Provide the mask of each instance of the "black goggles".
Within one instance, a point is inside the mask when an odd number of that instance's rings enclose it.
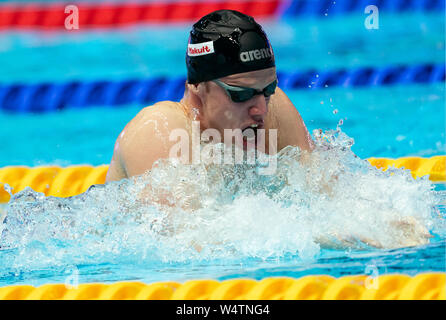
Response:
[[[244,102],[249,100],[256,95],[262,94],[266,97],[268,97],[275,93],[275,90],[277,86],[278,81],[276,80],[269,84],[262,90],[258,90],[251,88],[232,86],[218,80],[211,80],[215,83],[224,89],[233,102]]]

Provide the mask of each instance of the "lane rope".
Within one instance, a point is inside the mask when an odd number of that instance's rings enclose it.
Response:
[[[237,0],[227,1],[221,0],[207,1],[187,1],[182,0],[178,1],[135,2],[131,3],[81,3],[76,5],[79,11],[79,28],[109,28],[142,23],[171,23],[196,21],[205,14],[221,9],[234,9],[257,18],[292,17],[306,17],[310,16],[327,17],[349,14],[364,14],[364,10],[371,2],[367,0],[257,0]],[[32,2],[27,4],[15,3],[0,4],[0,29],[65,29],[65,20],[69,18],[71,11],[65,12],[66,4],[58,3],[38,3]],[[444,11],[445,5],[443,0],[379,0],[374,3],[381,12],[397,13],[410,11],[415,12]]]
[[[108,28],[143,23],[174,23],[195,21],[210,12],[222,9],[234,9],[257,18],[267,18],[275,16],[280,0],[254,0],[242,1],[238,0],[220,1],[187,1],[182,1],[118,3],[77,3],[79,31],[90,28]],[[66,19],[71,20],[72,9],[68,8],[65,14],[65,9],[68,4],[55,3],[51,4],[39,3],[20,4],[14,3],[0,5],[0,29],[64,29]],[[69,30],[73,32],[78,30]]]
[[[63,284],[48,284],[37,287],[26,285],[14,285],[0,288],[0,300],[85,300],[89,299],[108,300],[249,300],[394,300],[446,300],[446,273],[422,273],[412,277],[402,274],[382,275],[373,278],[365,275],[354,275],[337,278],[327,275],[312,275],[296,279],[285,277],[271,277],[257,281],[250,279],[233,279],[220,282],[212,279],[200,280],[191,280],[184,283],[172,282],[161,282],[149,284],[138,282],[119,282],[111,284],[95,283],[81,284],[74,288],[70,288]]]
[[[83,193],[92,185],[105,183],[108,165],[93,166],[85,165],[71,166],[63,168],[56,166],[28,167],[24,166],[12,166],[0,168],[0,203],[4,203],[10,201],[10,195],[5,189],[5,184],[11,187],[13,195],[26,187],[30,187],[35,191],[44,193],[45,196],[68,197],[77,195]],[[389,167],[404,168],[410,170],[413,177],[415,178],[429,175],[429,179],[434,182],[439,182],[446,181],[446,156],[434,156],[430,158],[412,157],[405,157],[397,159],[379,158],[372,158],[366,159],[374,166],[386,171]]]
[[[39,113],[55,111],[70,107],[77,108],[84,108],[96,106],[114,107],[129,104],[148,104],[164,100],[179,101],[182,97],[184,90],[185,77],[155,77],[146,79],[127,79],[119,81],[74,81],[63,83],[41,83],[31,84],[17,83],[0,85],[0,110],[17,113]],[[277,73],[280,87],[285,90],[317,90],[332,87],[373,87],[399,84],[403,85],[421,83],[445,82],[445,64],[423,64],[418,65],[371,67],[360,67],[348,70],[344,69],[323,71],[314,70]]]

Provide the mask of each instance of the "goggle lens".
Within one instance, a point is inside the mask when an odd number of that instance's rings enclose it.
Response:
[[[218,80],[212,80],[217,84],[225,90],[233,102],[244,102],[249,100],[255,96],[255,95],[262,94],[266,97],[268,97],[275,93],[275,90],[277,86],[277,80],[274,81],[267,86],[262,90],[257,90],[252,88],[248,88],[232,86],[226,84]]]

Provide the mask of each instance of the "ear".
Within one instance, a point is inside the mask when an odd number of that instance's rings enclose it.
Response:
[[[205,87],[205,83],[190,84],[186,82],[186,86],[187,90],[195,95],[202,97],[202,93]]]
[[[204,104],[204,97],[206,93],[206,84],[203,82],[196,84],[190,84],[186,82],[186,88],[191,98],[194,103],[195,107],[198,107],[200,110]]]

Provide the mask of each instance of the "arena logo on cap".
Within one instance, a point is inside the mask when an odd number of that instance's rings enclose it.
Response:
[[[213,41],[212,41],[207,42],[194,44],[188,44],[188,55],[191,56],[199,56],[214,53],[214,51]]]
[[[246,62],[268,58],[272,57],[272,53],[270,48],[261,48],[263,49],[258,49],[249,51],[245,51],[240,53],[240,58],[242,62]]]

